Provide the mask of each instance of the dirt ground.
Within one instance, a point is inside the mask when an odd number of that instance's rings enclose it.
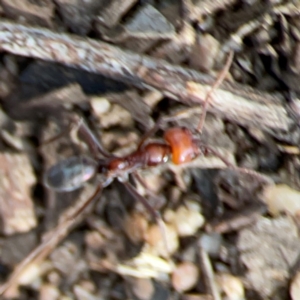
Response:
[[[299,236],[300,188],[300,44],[300,1],[273,0],[164,0],[158,1],[106,0],[2,0],[0,6],[0,97],[1,101],[0,120],[0,231],[0,297],[7,299],[29,299],[52,300],[58,299],[211,300],[296,300],[300,299],[300,240]],[[174,145],[163,139],[168,128],[185,127],[197,145],[187,147],[198,153],[188,163],[176,164],[176,152],[189,143],[179,137]],[[146,144],[160,145],[169,153],[157,167],[146,166],[150,153]],[[122,158],[122,164],[132,164],[124,171],[112,173],[112,162],[116,156]]]

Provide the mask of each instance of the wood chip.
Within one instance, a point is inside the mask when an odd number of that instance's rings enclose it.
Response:
[[[1,164],[0,177],[1,208],[0,212],[1,218],[1,230],[2,234],[9,235],[22,232],[26,232],[35,227],[37,222],[34,209],[34,205],[32,201],[31,190],[36,181],[31,164],[28,158],[25,154],[20,154],[0,153],[0,160]]]
[[[39,24],[37,25],[48,27],[52,27],[52,20],[54,16],[54,4],[50,1],[47,0],[39,1],[35,3],[30,0],[1,0],[1,4],[6,15],[14,19],[25,19],[27,23],[30,23],[34,25]],[[36,4],[36,3],[40,3],[40,5]]]
[[[297,225],[290,218],[285,216],[274,219],[269,219],[261,217],[254,225],[240,231],[237,243],[238,250],[240,253],[240,258],[247,269],[246,276],[249,288],[253,289],[265,298],[273,296],[277,292],[279,288],[286,285],[290,276],[290,267],[294,265],[297,261],[300,253],[300,243]]]
[[[112,0],[114,1],[109,1],[109,3],[101,12],[98,16],[97,20],[107,27],[112,27],[116,25],[122,17],[137,1],[138,0]]]

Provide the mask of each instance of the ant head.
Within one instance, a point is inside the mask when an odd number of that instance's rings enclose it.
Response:
[[[103,159],[98,159],[98,173],[100,174],[104,174],[102,175],[106,176],[108,172],[108,164],[107,160]]]

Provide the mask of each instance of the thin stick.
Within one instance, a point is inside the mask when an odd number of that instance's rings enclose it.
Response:
[[[161,198],[150,189],[145,181],[140,175],[137,171],[136,171],[132,173],[132,175],[133,179],[141,185],[145,190],[148,195],[149,196],[153,198],[156,202],[160,204],[162,202]]]
[[[85,70],[94,73],[99,73],[105,76],[133,84],[140,87],[158,89],[167,96],[188,104],[192,102],[202,103],[205,96],[205,90],[215,81],[212,77],[191,69],[171,64],[163,60],[157,59],[127,51],[103,42],[86,38],[54,32],[44,28],[33,27],[7,21],[0,20],[0,50],[19,55],[55,62]],[[253,89],[234,83],[223,82],[220,87],[211,98],[208,110],[233,122],[246,126],[256,126],[261,129],[287,131],[295,123],[288,115],[279,98],[269,94],[259,92]],[[199,86],[197,87],[188,85],[189,81]]]
[[[209,289],[212,296],[214,300],[222,300],[218,287],[217,287],[213,269],[210,259],[206,251],[200,247],[200,256],[203,269],[203,273],[205,274],[205,278],[207,286]]]
[[[110,158],[115,157],[106,151],[102,144],[99,140],[93,133],[86,124],[82,118],[79,121],[78,131],[79,135],[81,135],[84,140],[88,145],[95,158],[99,158],[98,157],[99,152],[103,157],[108,158]]]
[[[103,185],[99,184],[96,189],[92,196],[84,201],[79,201],[75,207],[71,207],[64,215],[67,217],[60,223],[52,231],[48,233],[46,237],[38,247],[37,247],[24,258],[18,265],[13,272],[8,280],[4,284],[0,286],[0,295],[2,295],[11,287],[18,284],[18,280],[24,270],[31,264],[39,262],[46,258],[49,254],[69,232],[72,227],[79,221],[82,216],[82,212],[86,209],[89,204],[99,197],[102,191],[102,186]]]
[[[201,134],[205,120],[208,108],[209,102],[210,102],[212,93],[218,88],[225,78],[228,73],[228,72],[233,60],[234,52],[232,51],[230,51],[225,65],[223,69],[219,75],[216,81],[211,88],[207,94],[204,100],[203,108],[201,117],[200,118],[199,123],[197,127],[197,131]]]

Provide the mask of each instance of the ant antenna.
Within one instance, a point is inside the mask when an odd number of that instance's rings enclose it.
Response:
[[[217,89],[223,81],[228,73],[228,72],[233,60],[234,52],[231,50],[229,53],[226,63],[223,69],[218,76],[217,80],[215,82],[206,95],[203,106],[202,114],[199,121],[197,128],[197,130],[201,135],[203,127],[207,112],[207,110],[210,100],[211,96],[215,89]]]

